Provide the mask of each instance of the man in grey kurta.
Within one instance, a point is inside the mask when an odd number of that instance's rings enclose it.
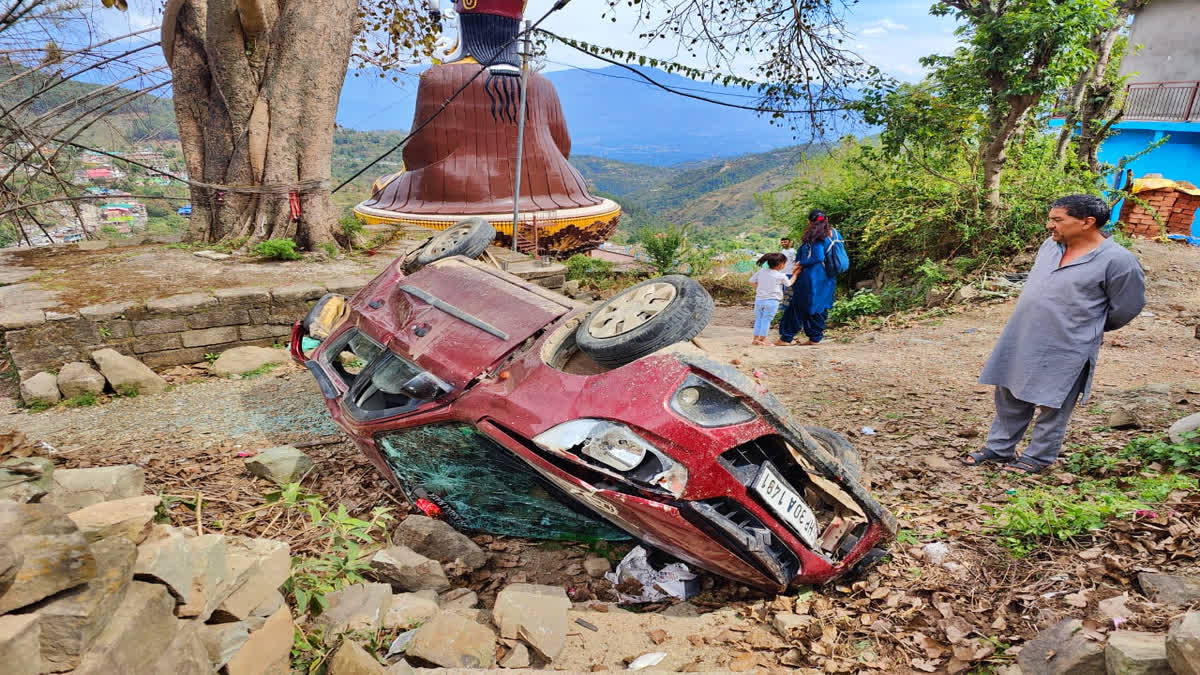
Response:
[[[964,458],[965,463],[1005,462],[1014,469],[1035,474],[1057,459],[1066,431],[1067,423],[1080,395],[1087,401],[1103,333],[1123,327],[1139,314],[1145,303],[1143,271],[1134,255],[1101,232],[1111,213],[1105,201],[1089,195],[1073,195],[1054,202],[1046,225],[1052,236],[1040,248],[1018,302],[980,377],[980,383],[995,385],[996,415],[983,450]],[[1031,442],[1020,458],[1015,458],[1015,448],[1040,407]]]

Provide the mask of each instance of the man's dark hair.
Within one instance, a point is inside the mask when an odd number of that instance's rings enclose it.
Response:
[[[1082,220],[1091,217],[1095,219],[1095,226],[1098,230],[1108,223],[1111,211],[1107,203],[1102,199],[1096,196],[1084,194],[1075,194],[1061,197],[1053,203],[1051,208],[1063,208],[1069,216]]]

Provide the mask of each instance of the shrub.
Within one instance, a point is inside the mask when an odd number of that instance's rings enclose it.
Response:
[[[686,249],[686,228],[670,225],[645,227],[637,232],[636,239],[646,252],[650,259],[651,264],[660,275],[668,274],[675,270],[684,260]]]
[[[262,242],[255,246],[253,250],[254,254],[262,258],[280,260],[297,260],[301,258],[300,254],[295,251],[296,244],[292,239],[286,238],[280,238],[278,239],[270,239]]]
[[[866,288],[855,293],[853,297],[836,301],[830,309],[828,317],[830,325],[839,325],[844,324],[855,318],[880,312],[882,305],[880,298]]]
[[[691,250],[685,257],[685,261],[688,266],[688,275],[694,277],[700,277],[709,274],[715,266],[715,262],[710,251],[706,250]]]
[[[566,262],[566,279],[571,280],[578,280],[588,282],[600,279],[613,277],[614,271],[614,264],[610,261],[594,258],[584,255],[577,254],[570,257]]]
[[[64,400],[64,404],[69,407],[87,407],[95,405],[97,402],[97,397],[95,393],[91,392],[85,392],[73,397]]]
[[[355,238],[363,234],[365,230],[364,224],[356,217],[352,215],[345,215],[339,221],[342,233],[345,237],[347,242],[353,242]]]
[[[1182,443],[1173,443],[1158,437],[1140,437],[1129,442],[1120,453],[1122,457],[1139,460],[1144,463],[1160,463],[1179,470],[1200,470],[1200,440],[1195,432],[1189,432]]]

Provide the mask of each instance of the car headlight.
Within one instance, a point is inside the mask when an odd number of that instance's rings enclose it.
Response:
[[[687,482],[688,474],[685,467],[669,457],[624,425],[606,420],[584,418],[564,423],[536,436],[533,440],[538,446],[556,453],[569,453],[577,452],[619,472],[633,482],[662,489],[676,497],[681,495]]]
[[[755,418],[755,412],[736,397],[728,393],[714,384],[694,374],[689,374],[683,383],[670,400],[670,406],[673,411],[699,426],[706,427],[723,427],[747,422]]]

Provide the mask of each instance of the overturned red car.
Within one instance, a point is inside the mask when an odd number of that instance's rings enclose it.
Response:
[[[350,300],[327,295],[293,331],[291,354],[315,376],[332,416],[380,471],[413,501],[434,509],[462,529],[525,537],[577,540],[635,538],[693,565],[761,589],[778,592],[798,583],[823,583],[880,558],[879,545],[896,534],[895,519],[861,486],[859,457],[847,440],[827,429],[800,426],[773,396],[736,370],[707,358],[691,341],[711,319],[713,301],[695,281],[679,275],[650,279],[590,308],[475,260],[494,235],[486,221],[465,221],[396,261]]]

